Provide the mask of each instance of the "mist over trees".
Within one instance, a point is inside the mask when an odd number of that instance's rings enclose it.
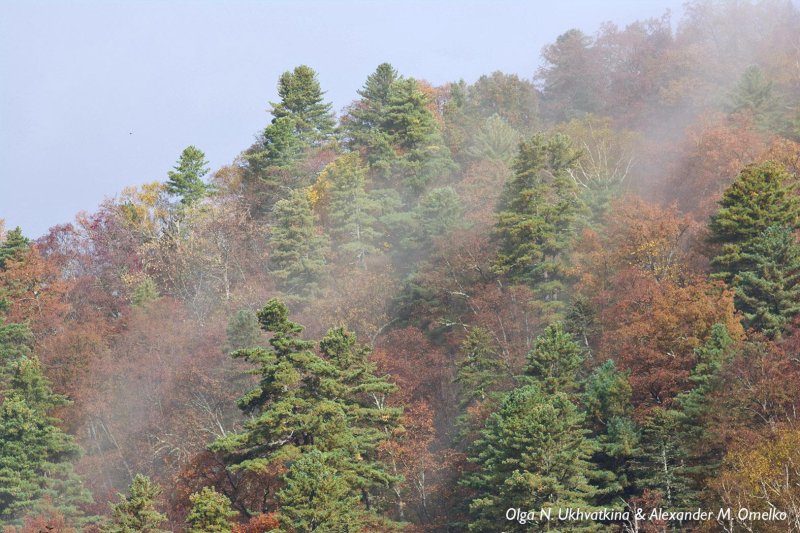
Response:
[[[675,24],[666,16],[619,27],[607,22],[592,34],[569,28],[531,60],[527,76],[497,72],[435,86],[387,63],[379,64],[337,117],[312,66],[296,66],[276,79],[278,95],[253,143],[226,167],[211,169],[200,146],[187,145],[160,181],[127,189],[32,242],[21,228],[0,228],[0,514],[4,532],[201,532],[722,531],[797,531],[800,518],[798,398],[800,383],[800,11],[786,1],[720,2],[696,0]],[[788,521],[659,521],[638,523],[508,521],[508,507],[678,511],[724,507],[787,511]]]

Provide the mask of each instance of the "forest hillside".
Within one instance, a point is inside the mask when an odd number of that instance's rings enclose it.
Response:
[[[665,16],[620,27],[605,23],[592,35],[570,28],[541,51],[541,69],[532,53],[530,77],[490,71],[473,83],[431,84],[387,63],[377,65],[343,113],[335,114],[313,67],[300,64],[280,76],[263,128],[230,164],[213,170],[191,138],[161,181],[120,191],[98,207],[32,241],[21,228],[0,228],[0,521],[6,533],[75,532],[260,532],[800,531],[800,11],[784,0],[722,2],[693,0],[674,24]],[[570,507],[586,511],[664,510],[651,519],[527,521],[520,512]],[[680,514],[700,508],[716,511],[708,520]],[[736,512],[743,507],[754,513],[786,513],[773,520]]]

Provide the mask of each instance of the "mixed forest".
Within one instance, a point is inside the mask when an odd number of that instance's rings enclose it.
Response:
[[[593,35],[570,29],[530,59],[530,77],[496,72],[439,87],[382,63],[365,80],[350,106],[335,114],[312,67],[294,66],[277,79],[278,95],[252,144],[227,166],[211,170],[201,147],[187,146],[159,181],[126,190],[33,241],[19,227],[0,230],[0,517],[5,533],[261,532],[800,531],[800,11],[788,1],[694,1],[677,21],[666,16],[619,27],[605,23]],[[688,510],[726,507],[786,511],[785,521],[740,519],[522,523],[505,519],[509,507],[533,510],[550,507]]]

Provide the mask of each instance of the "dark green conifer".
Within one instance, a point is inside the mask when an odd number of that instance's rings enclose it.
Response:
[[[191,205],[209,193],[210,187],[202,180],[208,172],[208,163],[203,152],[194,146],[190,146],[184,149],[174,169],[168,172],[167,190],[171,195],[178,196],[182,205]]]

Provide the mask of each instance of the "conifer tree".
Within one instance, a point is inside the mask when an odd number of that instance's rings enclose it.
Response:
[[[509,377],[510,371],[501,359],[496,348],[495,341],[487,329],[480,327],[470,329],[459,350],[464,357],[457,362],[457,373],[456,382],[461,386],[462,408],[477,400],[484,401],[490,393],[497,392],[497,387],[503,379]]]
[[[575,184],[569,175],[569,171],[578,159],[580,153],[574,149],[568,137],[560,134],[550,137],[538,133],[530,140],[520,144],[519,153],[514,164],[514,175],[506,184],[498,209],[496,234],[499,244],[499,252],[493,264],[494,271],[507,276],[513,280],[526,282],[532,285],[542,300],[554,304],[557,309],[563,297],[563,279],[566,267],[566,255],[574,229],[576,219],[581,207]]]
[[[461,204],[458,195],[452,187],[441,187],[430,190],[423,196],[415,210],[415,218],[418,224],[419,241],[424,244],[428,243],[432,237],[440,235],[456,227],[459,223],[462,212]]]
[[[231,509],[231,502],[226,496],[217,492],[213,488],[204,487],[201,491],[190,496],[192,507],[186,519],[187,526],[186,533],[232,533],[231,519],[238,514]]]
[[[527,354],[527,365],[525,369],[525,375],[531,378],[547,393],[561,392],[566,393],[573,393],[577,391],[578,385],[577,372],[585,358],[583,351],[570,334],[565,332],[561,323],[556,323],[547,327],[537,339],[534,348]]]
[[[729,96],[727,108],[730,113],[740,113],[745,112],[751,114],[756,125],[764,129],[780,130],[781,124],[780,104],[774,89],[774,83],[767,78],[762,70],[758,66],[754,65],[747,68],[743,73],[738,83]]]
[[[78,457],[80,450],[73,438],[62,431],[58,426],[60,421],[49,413],[70,403],[66,398],[53,392],[49,381],[44,377],[38,359],[25,356],[23,351],[9,366],[7,382],[2,383],[0,410],[0,517],[6,520],[19,519],[24,512],[35,512],[47,504],[68,518],[78,518],[82,515],[79,506],[93,502],[91,496],[74,472],[71,461]]]
[[[338,468],[335,454],[313,450],[298,460],[286,477],[286,485],[277,495],[280,506],[280,520],[283,532],[291,532],[298,531],[340,533],[358,532],[363,530],[365,514],[360,505],[358,495],[347,482],[347,473]]]
[[[297,296],[304,297],[314,293],[325,271],[325,254],[327,247],[327,238],[318,232],[315,222],[315,218],[305,188],[292,191],[287,199],[276,202],[274,209],[275,222],[270,238],[271,257],[270,255],[272,272],[285,292]]]
[[[261,338],[260,328],[257,316],[254,312],[248,309],[240,309],[234,315],[230,317],[226,330],[226,342],[222,351],[227,354],[234,351],[246,348],[257,346]]]
[[[600,489],[594,484],[605,475],[589,461],[596,447],[587,437],[587,431],[583,427],[584,417],[564,393],[545,394],[537,386],[529,385],[514,390],[509,393],[498,410],[489,417],[479,439],[473,445],[468,459],[476,465],[476,471],[468,473],[462,478],[461,484],[474,490],[477,496],[469,503],[469,530],[482,532],[547,530],[550,525],[546,522],[520,524],[506,520],[503,510],[510,506],[536,510],[551,507],[577,507],[589,510]],[[597,529],[597,524],[570,522],[570,531],[589,531]]]
[[[690,470],[687,461],[688,453],[685,447],[687,443],[683,439],[681,433],[681,414],[675,410],[659,407],[652,411],[642,425],[640,446],[634,453],[632,469],[636,478],[636,486],[640,491],[649,490],[659,493],[663,499],[664,510],[673,511],[696,508],[698,495],[697,488],[690,476]]]
[[[7,260],[19,258],[21,253],[28,248],[30,241],[23,236],[21,229],[18,225],[17,227],[6,234],[5,239],[0,244],[0,270],[5,269]]]
[[[269,348],[255,347],[234,352],[232,356],[256,363],[253,373],[259,376],[259,384],[237,402],[241,410],[250,415],[242,432],[221,438],[211,445],[211,450],[222,453],[232,472],[245,471],[260,473],[271,465],[297,461],[304,455],[315,450],[335,454],[337,467],[349,491],[359,493],[361,500],[370,510],[372,490],[387,487],[398,480],[388,473],[377,458],[377,447],[388,437],[400,414],[399,410],[390,408],[385,403],[385,398],[395,387],[374,374],[374,366],[366,360],[367,349],[357,345],[354,335],[342,329],[332,329],[320,343],[321,356],[313,351],[315,343],[299,338],[304,327],[289,320],[286,305],[274,299],[258,312],[258,318],[264,330],[270,333]]]
[[[721,245],[719,254],[711,260],[717,277],[732,282],[736,273],[751,270],[753,266],[751,259],[745,256],[753,242],[757,238],[768,228],[772,226],[782,227],[794,230],[800,225],[800,201],[791,188],[791,176],[780,164],[770,162],[747,166],[741,171],[736,180],[723,194],[718,212],[712,216],[710,225],[711,241]]]
[[[119,502],[111,505],[112,514],[110,521],[103,529],[103,533],[168,533],[158,527],[167,519],[166,515],[157,511],[155,501],[162,491],[160,487],[152,482],[147,476],[136,474],[129,488],[128,495],[118,494]]]
[[[449,150],[445,145],[439,128],[429,108],[429,99],[421,90],[417,81],[412,78],[401,78],[391,84],[381,130],[385,131],[395,151],[395,155],[387,166],[384,177],[401,186],[405,193],[411,197],[417,197],[433,181],[447,176],[455,168]]]
[[[191,205],[208,194],[210,187],[202,180],[208,172],[208,163],[203,152],[194,146],[188,146],[183,151],[174,169],[168,172],[168,180],[165,188],[169,194],[179,197],[182,205]]]
[[[313,145],[321,142],[331,137],[334,131],[335,121],[330,103],[324,102],[323,94],[316,72],[306,65],[300,65],[293,70],[284,72],[280,77],[278,83],[278,94],[281,100],[277,103],[272,103],[273,124],[285,118],[291,118],[296,136],[305,143]]]
[[[743,263],[748,265],[749,270],[737,273],[733,280],[736,292],[737,307],[743,312],[748,325],[772,337],[779,336],[786,324],[800,312],[800,247],[791,229],[773,226],[766,230],[752,241],[741,256]]]
[[[382,129],[385,113],[385,109],[389,102],[390,87],[399,77],[397,71],[388,63],[383,63],[377,67],[376,71],[369,75],[362,89],[358,90],[361,99],[355,103],[343,121],[350,148],[358,151],[364,155],[370,166],[379,167],[382,163],[391,160],[393,151],[389,134]]]
[[[377,202],[369,196],[366,190],[366,170],[361,164],[357,154],[351,153],[341,157],[327,167],[323,173],[330,184],[330,210],[331,236],[340,255],[351,259],[364,267],[366,258],[378,252],[375,243],[380,235],[375,228],[377,223],[375,215],[378,208]]]

